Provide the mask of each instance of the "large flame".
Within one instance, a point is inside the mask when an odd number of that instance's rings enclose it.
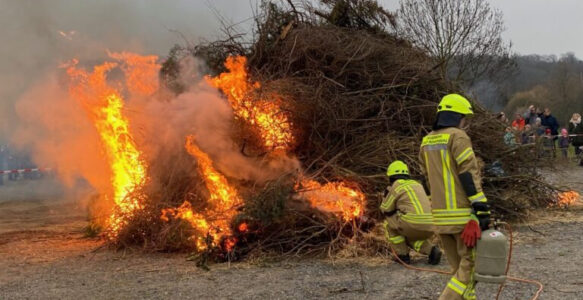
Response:
[[[256,91],[260,88],[260,84],[249,79],[246,68],[246,58],[242,56],[228,57],[224,66],[229,70],[213,78],[207,77],[208,81],[214,86],[221,89],[227,96],[237,118],[242,119],[257,130],[267,149],[276,149],[286,151],[290,151],[295,141],[289,115],[281,109],[282,97],[275,95],[270,95],[274,98],[269,101],[259,99]],[[311,180],[303,180],[301,186],[308,189],[300,193],[317,209],[338,214],[346,221],[362,215],[366,196],[359,191],[350,187],[344,182],[333,182],[323,185]],[[300,185],[296,188],[300,190]]]
[[[323,185],[316,181],[305,179],[296,187],[302,197],[306,199],[310,202],[311,206],[322,211],[333,213],[342,217],[344,221],[349,221],[355,218],[362,216],[366,199],[363,193],[355,189],[350,187],[344,182],[330,182]]]
[[[203,250],[207,248],[207,235],[213,239],[210,242],[212,246],[217,246],[219,242],[223,241],[225,250],[231,251],[236,244],[236,240],[232,235],[230,223],[236,214],[236,209],[244,203],[238,194],[237,190],[230,185],[224,176],[215,169],[209,156],[198,147],[193,136],[188,136],[185,147],[189,154],[196,158],[198,169],[202,177],[209,192],[209,197],[204,215],[194,212],[190,203],[188,202],[183,203],[181,207],[177,208],[164,209],[162,212],[162,220],[168,221],[170,216],[188,221],[199,234],[196,238],[196,249]],[[237,228],[241,232],[247,231],[247,225],[243,223]]]
[[[261,138],[264,147],[268,150],[289,150],[292,146],[295,139],[292,130],[292,126],[288,112],[281,110],[281,103],[282,101],[280,96],[271,94],[272,99],[266,100],[259,97],[257,91],[260,87],[260,83],[251,81],[248,76],[246,69],[246,57],[242,56],[233,56],[226,59],[225,66],[230,72],[225,72],[214,78],[207,77],[208,82],[212,85],[222,90],[227,96],[237,118],[241,119],[249,124],[256,130]]]
[[[283,98],[276,94],[259,94],[260,83],[250,80],[246,68],[246,57],[240,56],[227,58],[225,65],[228,71],[216,77],[206,77],[208,83],[221,90],[226,95],[234,113],[234,117],[246,123],[259,137],[265,150],[286,153],[291,151],[296,141],[289,113],[281,108]],[[244,204],[235,188],[230,185],[225,177],[214,168],[211,158],[197,146],[193,136],[188,136],[185,148],[198,161],[198,170],[209,192],[209,198],[205,206],[196,211],[190,202],[184,202],[180,207],[163,209],[161,219],[168,222],[171,218],[182,219],[188,222],[197,233],[194,237],[197,250],[203,250],[212,247],[220,246],[227,251],[231,251],[237,243],[231,228],[231,223],[238,212],[236,208]],[[344,220],[349,221],[361,216],[364,209],[365,197],[363,193],[344,182],[332,182],[324,185],[312,180],[303,180],[296,188],[302,197],[308,200],[314,208],[335,214]],[[235,228],[240,234],[249,231],[248,223],[241,223]]]
[[[114,238],[134,214],[143,207],[143,200],[141,196],[132,194],[135,188],[144,184],[147,177],[147,167],[137,146],[131,134],[129,120],[124,114],[124,101],[120,91],[108,84],[106,75],[111,70],[118,67],[118,63],[108,62],[94,67],[93,72],[88,72],[83,69],[77,69],[76,62],[67,70],[72,79],[70,90],[72,96],[80,102],[87,112],[92,121],[102,141],[103,149],[112,172],[112,189],[110,197],[114,200],[116,206],[108,222],[108,237]],[[115,54],[109,54],[113,58],[119,60],[132,67],[125,72],[127,88],[132,92],[139,91],[143,94],[151,94],[158,88],[156,82],[148,81],[136,81],[131,78],[156,75],[159,67],[155,62],[155,57],[144,57],[134,54]],[[146,83],[149,87],[145,87]]]

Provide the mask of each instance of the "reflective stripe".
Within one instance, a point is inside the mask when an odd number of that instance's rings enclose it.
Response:
[[[453,179],[453,173],[451,167],[450,160],[450,156],[448,152],[449,151],[445,151],[448,180],[449,185],[450,189],[450,194],[452,206],[450,206],[450,209],[456,209],[457,207],[456,197],[455,188],[455,182]]]
[[[415,184],[417,182],[413,182],[411,183],[404,183],[400,185],[400,186],[395,189],[395,191],[400,191]]]
[[[466,300],[476,300],[475,289],[475,280],[474,278],[475,264],[474,264],[470,270],[470,281],[466,288],[465,293],[461,296]],[[472,248],[470,251],[471,259],[475,262],[476,248]]]
[[[470,146],[463,151],[462,152],[456,159],[456,161],[458,165],[460,164],[468,158],[473,152],[473,150]]]
[[[439,144],[435,145],[426,145],[424,146],[426,151],[432,151],[443,150],[447,149],[447,144]]]
[[[443,209],[438,209],[432,210],[433,220],[433,224],[441,226],[454,225],[465,225],[470,219],[472,209],[468,208],[462,208],[460,209],[451,210]]]
[[[433,224],[433,217],[431,214],[415,215],[409,214],[405,214],[407,215],[402,215],[401,218],[402,220],[408,223],[415,224]]]
[[[438,226],[457,225],[464,225],[471,219],[468,215],[467,217],[461,217],[437,218],[433,217],[433,224]]]
[[[412,187],[406,187],[405,189],[407,193],[409,196],[410,200],[414,207],[416,212],[416,214],[424,214],[423,209],[415,193],[411,188]]]
[[[454,277],[453,276],[449,282],[448,281],[447,287],[451,289],[460,295],[463,295],[465,290],[467,289],[466,285],[462,283]]]
[[[457,204],[455,202],[455,193],[454,184],[452,178],[452,174],[450,166],[449,156],[447,150],[441,150],[442,166],[443,178],[444,182],[446,205],[448,209],[453,209],[457,208]]]
[[[389,240],[392,244],[399,244],[405,242],[405,238],[402,236],[393,236],[395,237],[390,237]]]
[[[388,240],[390,240],[390,236],[388,231],[388,227],[389,223],[387,219],[385,219],[383,223],[383,227],[385,230],[384,229],[385,238]]]
[[[413,245],[415,247],[413,247],[416,252],[419,252],[421,248],[425,241],[423,240],[418,240],[420,241],[415,241]]]
[[[395,198],[393,194],[390,194],[389,197],[382,202],[380,208],[383,211],[385,211],[389,209],[392,204],[395,200]]]
[[[429,173],[429,169],[428,154],[425,150],[424,152],[425,161],[426,171],[427,172],[426,174],[428,177]]]
[[[468,197],[468,201],[469,199],[472,203],[477,202],[485,202],[487,201],[486,197],[483,192],[480,192],[472,196]]]
[[[456,209],[436,209],[432,210],[432,213],[434,217],[445,216],[443,217],[462,216],[468,216],[471,214],[472,210],[471,208],[460,208]]]

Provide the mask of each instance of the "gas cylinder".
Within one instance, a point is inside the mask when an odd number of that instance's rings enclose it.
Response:
[[[476,247],[476,256],[474,274],[475,280],[479,282],[492,283],[500,283],[504,282],[506,278],[505,274],[508,254],[508,245],[506,236],[502,233],[494,229],[489,229],[482,232],[481,237],[478,241]]]

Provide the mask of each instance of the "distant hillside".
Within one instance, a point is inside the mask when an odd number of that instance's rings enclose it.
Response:
[[[483,105],[494,112],[504,110],[510,117],[517,111],[523,112],[531,103],[542,108],[549,106],[561,125],[565,127],[573,112],[583,113],[583,62],[570,53],[559,56],[528,55],[515,57],[516,69],[512,74],[496,81],[489,79],[480,79],[468,90],[476,96]]]

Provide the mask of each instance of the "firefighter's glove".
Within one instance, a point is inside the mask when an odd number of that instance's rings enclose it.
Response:
[[[467,222],[461,235],[461,237],[464,243],[468,248],[472,248],[476,245],[477,241],[477,240],[481,238],[481,231],[478,218],[473,214],[472,213],[471,218],[468,222]]]
[[[476,203],[472,203],[472,208],[473,212],[472,212],[477,218],[479,222],[480,228],[483,232],[489,228],[490,222],[490,214],[489,207],[488,203],[484,202],[474,202]]]

